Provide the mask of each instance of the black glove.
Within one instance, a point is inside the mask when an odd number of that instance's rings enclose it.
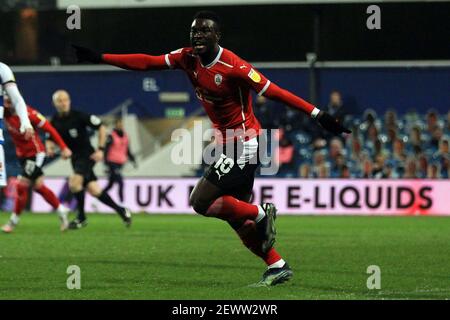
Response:
[[[328,113],[324,111],[320,111],[317,117],[317,119],[320,125],[325,129],[337,135],[343,133],[350,133],[352,132],[348,129],[342,126],[337,119],[333,117]]]
[[[90,49],[72,44],[73,49],[74,47],[76,58],[77,56],[77,63],[80,63],[85,61],[90,62],[97,64],[101,63],[102,61],[102,55]]]

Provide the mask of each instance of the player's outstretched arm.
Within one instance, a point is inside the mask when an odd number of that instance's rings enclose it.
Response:
[[[234,73],[237,78],[244,81],[258,93],[258,95],[262,95],[272,100],[278,101],[284,104],[304,112],[311,116],[311,118],[316,119],[323,128],[335,134],[350,133],[351,131],[343,127],[336,119],[326,112],[320,110],[313,105],[285,89],[281,88],[269,80],[263,75],[256,70],[249,64],[241,59],[238,64],[234,69]]]
[[[279,87],[275,83],[270,83],[265,92],[264,91],[264,96],[270,99],[279,101],[294,108],[299,109],[308,114],[313,118],[316,119],[323,128],[335,134],[350,133],[352,132],[341,125],[337,119],[333,117],[328,113],[324,111],[320,110],[313,105],[304,100],[288,91]]]
[[[87,48],[75,45],[71,45],[73,46],[78,63],[85,62],[89,62],[98,64],[103,63],[113,65],[124,69],[133,70],[157,70],[168,69],[169,67],[166,62],[165,55],[155,56],[144,54],[108,54],[106,53],[102,54]]]
[[[34,131],[30,121],[28,115],[27,107],[23,98],[18,89],[13,72],[6,64],[0,62],[0,78],[2,81],[3,87],[9,97],[14,108],[20,120],[20,132],[26,135],[26,139],[30,138]]]
[[[63,159],[67,159],[71,157],[72,153],[71,151],[65,143],[64,141],[55,128],[47,121],[46,121],[39,127],[44,131],[50,136],[52,140],[46,140],[50,142],[48,143],[49,149],[53,150],[52,154],[49,154],[49,156],[53,156],[54,154],[54,143],[56,143],[59,147],[61,151],[61,156]],[[51,142],[53,145],[52,147],[50,144]],[[47,142],[46,145],[47,147]]]

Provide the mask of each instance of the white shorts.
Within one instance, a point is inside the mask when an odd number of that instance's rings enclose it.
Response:
[[[4,150],[3,145],[0,145],[0,187],[3,187],[7,185],[7,181],[6,166],[5,161]]]

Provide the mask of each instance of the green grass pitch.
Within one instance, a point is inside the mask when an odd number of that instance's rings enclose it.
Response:
[[[60,233],[56,215],[24,214],[20,225],[13,234],[0,234],[0,299],[446,299],[450,298],[450,218],[438,217],[377,217],[279,216],[277,223],[278,232],[277,247],[296,273],[292,281],[272,288],[247,286],[258,281],[265,269],[264,264],[246,249],[226,223],[212,218],[190,215],[135,215],[132,229],[125,229],[116,215],[90,215],[88,228],[77,231]],[[81,290],[68,290],[66,284],[68,275],[66,271],[69,265],[78,265],[81,269]],[[381,290],[370,290],[366,287],[367,269],[372,264],[381,268]],[[4,223],[8,216],[1,213],[0,218]]]

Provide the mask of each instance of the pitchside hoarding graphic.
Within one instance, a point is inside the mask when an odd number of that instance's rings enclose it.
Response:
[[[450,180],[355,180],[321,179],[310,180],[296,179],[281,179],[261,178],[255,180],[253,203],[272,202],[276,204],[280,214],[285,214],[372,215],[450,215]],[[130,178],[125,180],[125,204],[134,212],[159,213],[194,213],[189,204],[189,195],[198,179],[194,178],[165,179]],[[106,207],[91,196],[86,195],[86,212],[112,212],[110,208]],[[32,201],[32,210],[36,212],[47,212],[51,210],[50,206],[38,195],[34,193]],[[66,180],[62,178],[46,178],[46,184],[58,194],[64,187]],[[109,193],[113,199],[117,201],[117,193],[114,187]],[[106,183],[105,179],[98,180],[103,187]]]

